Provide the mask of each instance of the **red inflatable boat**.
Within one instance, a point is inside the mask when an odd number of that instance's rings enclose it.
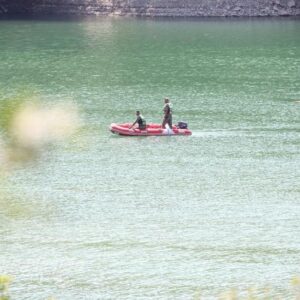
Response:
[[[131,128],[130,130],[131,123],[117,124],[113,123],[110,125],[110,129],[112,133],[121,135],[126,136],[160,136],[181,135],[190,135],[193,133],[187,128],[179,128],[179,126],[173,126],[173,128],[172,129],[168,128],[163,129],[160,124],[149,124],[147,125],[145,130],[141,130],[136,128]]]

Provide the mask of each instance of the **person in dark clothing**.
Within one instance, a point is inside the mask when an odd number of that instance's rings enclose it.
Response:
[[[147,129],[146,128],[146,122],[145,118],[141,115],[140,111],[136,111],[136,115],[137,117],[136,121],[128,128],[130,129],[136,124],[138,124],[138,129],[143,130]]]
[[[164,116],[162,124],[162,128],[166,128],[166,124],[168,124],[170,129],[172,129],[172,106],[169,99],[167,98],[164,99],[165,104],[163,108]]]

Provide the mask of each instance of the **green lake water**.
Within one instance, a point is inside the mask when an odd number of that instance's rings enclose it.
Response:
[[[194,299],[200,292],[204,299],[214,299],[222,292],[235,287],[242,291],[255,286],[260,294],[266,286],[271,288],[272,297],[283,295],[283,299],[293,299],[289,280],[300,273],[300,23],[298,19],[212,19],[204,20],[95,18],[75,21],[49,20],[0,21],[0,100],[26,90],[34,91],[46,102],[72,101],[77,104],[81,113],[83,126],[70,143],[51,148],[37,163],[15,170],[1,185],[1,191],[8,199],[0,201],[0,274],[10,274],[14,280],[9,292],[14,299],[46,299],[51,296],[57,299]],[[134,122],[136,109],[140,109],[148,122],[161,122],[163,101],[167,95],[173,101],[173,122],[186,121],[194,134],[189,137],[166,137],[126,138],[113,135],[107,130],[111,122]]]

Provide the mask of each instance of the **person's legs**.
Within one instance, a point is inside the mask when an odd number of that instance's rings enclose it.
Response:
[[[167,124],[168,120],[165,116],[162,123],[162,128],[165,129],[165,125]]]
[[[168,124],[171,130],[172,128],[172,115],[168,115],[166,116],[165,116],[162,124],[162,128],[165,128],[166,124]]]
[[[170,128],[171,130],[172,128],[172,115],[169,115],[168,120],[168,124]]]

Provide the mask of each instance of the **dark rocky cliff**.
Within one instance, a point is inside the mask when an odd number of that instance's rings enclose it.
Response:
[[[184,16],[188,17],[197,16],[300,16],[300,0],[0,0],[0,14],[18,14],[41,15],[57,15],[61,14],[76,15],[122,15],[145,16]]]

